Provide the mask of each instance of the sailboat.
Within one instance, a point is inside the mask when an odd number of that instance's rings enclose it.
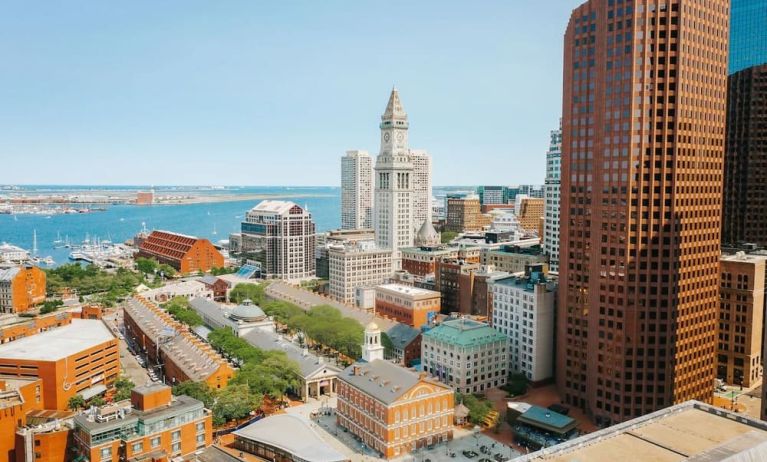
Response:
[[[61,232],[57,231],[57,235],[56,240],[53,241],[54,246],[57,247],[61,246],[63,244],[63,240],[61,238],[60,233]]]
[[[215,235],[217,235],[217,232],[215,223],[214,222],[212,234]]]

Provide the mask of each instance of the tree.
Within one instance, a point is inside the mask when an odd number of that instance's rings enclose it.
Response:
[[[143,257],[136,258],[136,267],[138,271],[146,275],[153,274],[158,268],[158,264],[157,260]]]
[[[231,291],[229,295],[230,302],[239,304],[248,299],[254,303],[259,305],[263,303],[265,295],[264,287],[260,284],[242,283],[238,283]]]
[[[483,397],[471,394],[464,394],[456,393],[456,402],[462,402],[469,410],[469,419],[473,424],[477,425],[482,423],[489,412],[493,410],[492,403]]]
[[[441,240],[442,244],[449,243],[453,240],[458,236],[458,233],[453,231],[443,231],[441,234]]]
[[[68,408],[73,411],[76,411],[85,407],[86,403],[84,399],[81,394],[76,394],[69,399],[68,404]]]
[[[64,304],[62,300],[54,300],[50,301],[45,301],[39,312],[41,315],[46,314],[57,311],[59,307],[63,306]]]
[[[203,319],[195,311],[191,309],[189,302],[185,297],[177,296],[166,302],[163,306],[170,315],[180,322],[189,326],[192,327],[203,324]]]
[[[220,426],[229,421],[241,419],[249,415],[251,411],[259,408],[262,402],[262,397],[252,394],[248,385],[228,385],[225,392],[219,393],[213,406],[213,419],[214,425]]]
[[[100,395],[96,395],[88,401],[88,404],[92,406],[102,406],[107,403],[106,402],[104,398]]]
[[[158,268],[158,272],[162,273],[163,277],[168,278],[176,276],[177,272],[174,268],[167,264],[161,264]]]
[[[116,380],[115,385],[116,390],[115,397],[115,401],[120,401],[128,399],[131,397],[131,392],[135,385],[128,377],[122,376]]]
[[[212,409],[215,401],[215,394],[213,389],[211,389],[207,383],[203,382],[186,381],[174,386],[172,389],[172,393],[177,396],[181,395],[185,395],[203,402],[204,406],[209,409]]]
[[[214,267],[210,269],[210,274],[216,276],[236,273],[239,269],[240,268],[234,267]]]

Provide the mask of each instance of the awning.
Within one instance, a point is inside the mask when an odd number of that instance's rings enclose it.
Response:
[[[106,391],[106,386],[102,384],[98,384],[93,386],[82,391],[80,394],[85,400],[87,400]]]
[[[192,328],[192,331],[200,337],[206,340],[207,340],[208,336],[212,331],[208,328],[205,326],[199,325]]]

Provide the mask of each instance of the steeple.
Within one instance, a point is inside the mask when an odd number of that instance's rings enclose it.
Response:
[[[381,117],[382,121],[381,128],[395,126],[403,128],[407,128],[407,113],[405,112],[400,99],[398,91],[395,87],[393,87],[384,113]],[[400,121],[400,123],[390,123],[393,121]]]
[[[364,343],[362,346],[362,359],[367,362],[371,362],[380,359],[384,359],[384,348],[381,344],[381,330],[374,322],[370,322],[366,327],[364,333]]]

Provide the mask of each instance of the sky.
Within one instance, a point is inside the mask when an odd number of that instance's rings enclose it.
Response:
[[[543,183],[550,130],[557,127],[561,111],[562,40],[569,14],[580,0],[418,1],[255,1],[133,0],[129,2],[80,1],[2,1],[0,7],[0,184],[281,185],[339,185],[340,159],[346,150],[363,149],[377,155],[379,147],[379,125],[392,86],[396,84],[410,121],[410,147],[428,150],[433,160],[433,184],[448,185]]]

